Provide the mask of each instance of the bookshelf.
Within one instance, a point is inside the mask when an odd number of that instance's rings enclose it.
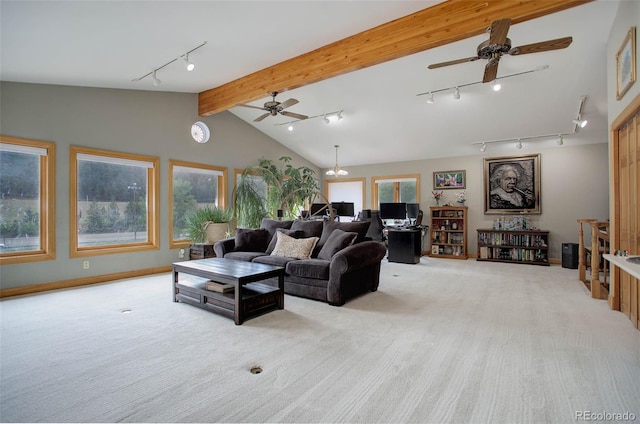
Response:
[[[512,263],[527,264],[549,266],[548,252],[549,240],[549,231],[533,230],[504,230],[478,229],[477,234],[478,238],[477,261],[507,262]]]
[[[437,206],[435,207],[430,207],[430,243],[429,256],[434,257],[458,259],[467,259],[467,206]]]

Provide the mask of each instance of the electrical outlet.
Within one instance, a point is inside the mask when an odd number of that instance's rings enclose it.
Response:
[[[180,249],[178,255],[178,256],[180,259],[184,258],[185,254],[185,249]]]
[[[90,264],[89,261],[83,261],[83,269],[88,269],[90,268]]]

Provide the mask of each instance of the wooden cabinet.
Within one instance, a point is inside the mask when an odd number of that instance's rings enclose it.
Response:
[[[459,259],[467,259],[467,206],[437,206],[435,207],[430,207],[430,246],[429,255],[433,257],[437,257]]]
[[[549,232],[536,230],[503,230],[477,229],[478,240],[477,255],[477,261],[506,262],[549,266],[548,252],[549,240]]]

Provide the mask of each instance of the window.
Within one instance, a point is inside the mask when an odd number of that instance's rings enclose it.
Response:
[[[0,265],[49,260],[55,259],[55,143],[0,136]]]
[[[394,202],[419,203],[420,183],[420,177],[417,173],[412,175],[389,176],[383,177],[372,177],[372,203],[376,209],[379,207],[379,203]]]
[[[354,213],[356,217],[361,210],[362,210],[365,202],[365,178],[355,178],[347,179],[341,178],[334,180],[325,180],[325,191],[327,198],[330,202],[354,202]]]
[[[144,250],[158,249],[159,231],[158,224],[158,184],[159,162],[158,158],[71,146],[70,163],[70,229],[71,257],[76,257]]]
[[[169,184],[170,220],[170,248],[181,247],[188,245],[190,241],[186,230],[185,219],[186,214],[191,210],[206,206],[226,207],[227,169],[223,168],[200,164],[170,160],[169,165],[170,180]]]

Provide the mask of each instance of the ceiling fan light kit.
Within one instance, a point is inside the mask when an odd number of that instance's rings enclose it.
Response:
[[[154,69],[146,74],[140,77],[132,79],[132,82],[136,82],[140,81],[149,76],[151,76],[153,81],[153,86],[158,86],[161,84],[161,80],[157,78],[156,73],[160,70],[173,63],[181,59],[185,64],[187,70],[191,71],[196,67],[189,59],[189,54],[204,46],[208,42],[204,41],[204,42],[192,49],[184,53],[169,61],[163,65]]]
[[[557,145],[562,146],[564,143],[564,136],[574,134],[578,132],[580,128],[584,128],[588,121],[582,119],[582,115],[587,96],[581,96],[577,114],[577,118],[572,120],[572,122],[575,126],[571,132],[549,134],[520,137],[495,140],[473,142],[472,145],[480,145],[480,152],[485,152],[488,144],[500,143],[516,142],[515,148],[520,149],[523,147],[522,140],[538,141],[543,140],[555,139]]]

